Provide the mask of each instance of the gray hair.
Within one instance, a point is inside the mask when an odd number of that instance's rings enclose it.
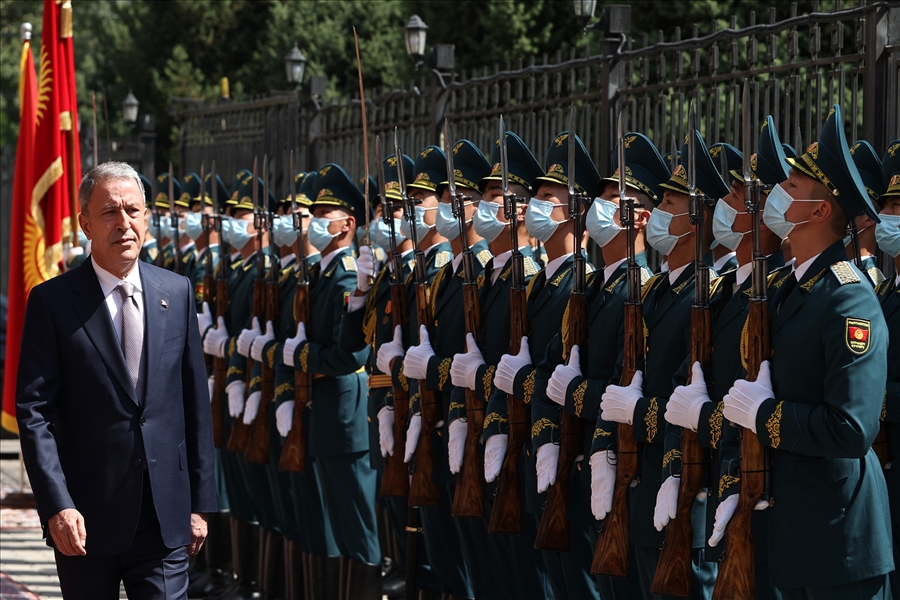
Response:
[[[124,180],[133,180],[136,182],[142,198],[141,202],[143,205],[144,190],[143,185],[135,169],[127,163],[121,162],[106,162],[95,166],[84,175],[79,187],[78,199],[80,212],[85,213],[95,185],[105,179]]]

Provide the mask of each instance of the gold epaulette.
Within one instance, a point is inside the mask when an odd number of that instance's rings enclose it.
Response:
[[[709,285],[709,296],[713,297],[714,295],[719,289],[727,276],[723,275],[718,277],[717,277],[712,280]]]
[[[441,268],[452,261],[453,256],[451,252],[443,250],[436,253],[435,257],[434,262],[436,268]]]
[[[881,270],[873,266],[866,270],[866,273],[872,282],[876,287],[885,281],[886,279]]]
[[[831,265],[830,269],[841,285],[860,283],[860,280],[858,276],[854,271],[851,265],[848,261],[841,261]]]
[[[539,280],[541,275],[545,271],[541,270],[530,280],[528,285],[526,289],[526,301],[530,296],[533,289]]]
[[[341,262],[345,270],[351,272],[357,272],[357,267],[355,259],[349,255],[344,255]]]
[[[538,273],[539,269],[537,265],[534,260],[530,257],[524,257],[523,263],[524,267],[524,275],[527,277],[532,276]]]
[[[669,275],[666,273],[662,273],[651,276],[647,282],[643,284],[641,295],[641,300],[643,304],[647,296],[652,290],[660,279],[661,277]]]
[[[642,287],[653,277],[653,273],[645,266],[640,266],[640,283]]]
[[[480,251],[476,254],[476,257],[480,263],[483,268],[490,260],[491,260],[492,256],[489,250],[484,249]]]

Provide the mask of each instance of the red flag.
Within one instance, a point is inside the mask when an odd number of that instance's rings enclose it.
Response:
[[[62,144],[66,197],[67,201],[64,207],[63,235],[68,236],[78,228],[77,190],[82,176],[81,171],[75,67],[73,46],[72,7],[70,0],[65,0],[59,9],[59,29],[57,54],[60,67],[60,123],[62,138]],[[77,236],[72,240],[77,242]],[[69,241],[66,236],[63,241]],[[67,222],[65,216],[70,217]]]
[[[38,92],[30,40],[23,43],[20,65],[19,98],[20,106],[20,122],[15,165],[11,219],[14,224],[23,223],[22,227],[15,226],[10,228],[9,298],[2,412],[2,427],[17,434],[18,428],[15,413],[15,401],[16,379],[20,341],[26,300],[31,287],[41,282],[39,265],[43,264],[43,246],[40,242],[42,235],[31,211],[31,191],[34,185],[33,155]]]

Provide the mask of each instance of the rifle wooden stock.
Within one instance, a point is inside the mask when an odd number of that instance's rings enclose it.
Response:
[[[676,515],[667,525],[665,541],[651,588],[653,594],[671,595],[690,598],[692,585],[692,545],[693,531],[691,519],[691,510],[697,495],[702,489],[704,467],[708,461],[708,454],[698,445],[696,433],[685,428],[682,433],[682,468]],[[707,372],[711,356],[711,313],[708,306],[692,306],[691,321],[691,365],[698,360]],[[703,284],[698,281],[695,285]]]
[[[408,465],[403,461],[406,442],[406,433],[409,415],[409,393],[400,386],[394,386],[392,390],[394,411],[394,454],[386,456],[380,495],[384,497],[409,497],[410,487]],[[406,292],[399,274],[399,281],[390,285],[392,307],[391,311],[394,327],[400,326],[402,331],[406,330],[408,323],[408,312]]]
[[[509,393],[507,399],[508,423],[509,429],[506,452],[499,476],[496,500],[493,505],[488,529],[490,533],[503,533],[521,535],[523,531],[523,503],[521,483],[521,476],[519,472],[519,455],[528,435],[528,408],[524,402]],[[519,352],[522,337],[528,333],[527,306],[525,288],[511,289],[510,302],[510,354],[515,356]]]
[[[485,405],[483,400],[477,396],[473,390],[466,388],[465,393],[467,424],[467,434],[462,464],[456,486],[451,515],[455,517],[484,517],[484,464],[478,450],[481,441],[485,412]],[[476,282],[467,280],[463,287],[465,327],[466,333],[478,337],[481,325],[481,312],[478,299],[478,291]]]
[[[223,423],[222,410],[222,396],[225,392],[228,365],[226,358],[213,357],[213,364],[214,380],[213,395],[211,402],[212,422],[215,448],[222,448]],[[228,306],[228,290],[226,278],[220,277],[216,282],[215,306],[217,319],[224,316]],[[223,262],[219,267],[224,270],[225,266]]]
[[[621,422],[617,427],[616,481],[611,509],[602,523],[602,529],[599,534],[591,567],[591,573],[623,577],[628,577],[630,572],[629,566],[630,520],[628,498],[628,491],[637,474],[638,462],[638,447],[633,435],[633,426]],[[643,368],[644,356],[644,344],[642,306],[639,301],[635,303],[625,303],[625,339],[622,376],[620,382],[621,387],[630,385],[636,370]]]
[[[434,466],[434,451],[432,439],[432,434],[438,419],[438,409],[440,401],[434,391],[428,390],[424,380],[420,380],[418,384],[420,399],[422,426],[415,454],[415,463],[410,486],[409,501],[409,506],[436,506],[440,503],[438,489],[432,478]],[[417,283],[415,287],[418,323],[427,327],[433,322],[428,297],[427,283]]]
[[[270,459],[270,424],[268,414],[269,406],[274,396],[274,371],[263,359],[261,370],[261,398],[259,409],[250,429],[248,443],[244,458],[246,462],[260,464],[268,464]],[[265,316],[266,321],[274,324],[277,319],[279,310],[279,285],[276,277],[270,278],[266,285]],[[275,262],[272,267],[273,273],[278,273]],[[264,324],[264,328],[268,325]]]
[[[569,482],[571,469],[580,450],[583,434],[583,424],[582,419],[561,409],[561,439],[556,482],[548,490],[547,506],[544,510],[535,541],[535,548],[567,552],[569,548],[569,522],[567,516],[567,511],[571,494],[571,487]],[[568,308],[568,333],[565,344],[566,356],[571,356],[571,349],[576,344],[583,348],[586,329],[586,296],[582,293],[573,293],[570,298]]]
[[[228,442],[226,450],[232,452],[236,452],[245,453],[249,441],[250,425],[243,423],[243,412],[234,422]],[[253,299],[253,315],[257,317],[264,316],[265,302],[265,278],[258,275],[254,282]],[[249,396],[252,379],[252,372],[256,362],[251,358],[246,358],[246,373],[245,377],[246,381],[245,399]]]
[[[306,371],[294,370],[295,401],[292,417],[292,427],[285,441],[280,458],[278,469],[284,471],[305,472],[306,462],[306,449],[304,425],[304,413],[311,394],[311,377]],[[311,310],[308,283],[300,281],[296,287],[293,306],[294,316],[297,323],[305,323],[309,321]]]
[[[713,600],[752,600],[755,596],[755,552],[752,531],[752,518],[755,508],[765,489],[765,451],[754,432],[743,431],[741,438],[741,470],[740,493],[737,507],[726,528],[724,553],[721,561],[713,595]],[[748,350],[748,380],[756,380],[761,362],[770,358],[768,301],[753,298],[750,304],[746,326]]]

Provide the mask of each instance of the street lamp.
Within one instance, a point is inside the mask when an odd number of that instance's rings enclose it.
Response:
[[[414,14],[405,25],[404,30],[407,53],[414,62],[418,64],[425,56],[426,40],[428,27],[425,23],[419,16]]]
[[[284,58],[287,79],[289,83],[295,84],[299,86],[302,83],[307,60],[298,47],[296,42],[291,50]]]
[[[122,103],[123,109],[123,119],[126,124],[130,126],[135,124],[137,122],[138,114],[139,102],[133,94],[130,88],[128,94]]]
[[[596,6],[596,0],[573,0],[575,16],[583,25],[585,28],[594,15]]]

